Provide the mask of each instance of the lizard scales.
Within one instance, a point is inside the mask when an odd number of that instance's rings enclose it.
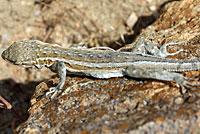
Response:
[[[131,52],[124,52],[108,50],[82,49],[63,48],[58,45],[53,45],[39,41],[35,40],[28,41],[16,42],[14,43],[5,51],[2,54],[3,59],[7,60],[15,65],[19,65],[25,67],[37,67],[35,68],[49,67],[53,64],[58,61],[62,61],[65,63],[67,70],[71,71],[75,70],[79,70],[79,72],[84,72],[84,70],[114,70],[123,69],[128,66],[133,65],[142,67],[150,69],[163,69],[168,71],[183,72],[181,71],[200,70],[200,59],[183,59],[185,60],[163,58],[155,56],[140,54],[135,54]]]
[[[188,71],[193,70],[200,70],[200,59],[184,59],[184,60],[164,58],[169,55],[174,55],[180,52],[181,50],[174,53],[168,53],[166,50],[167,45],[173,45],[179,43],[171,43],[165,44],[159,49],[149,42],[144,42],[144,40],[139,41],[138,44],[139,48],[144,46],[150,53],[154,54],[154,56],[142,53],[140,54],[136,54],[132,52],[128,52],[116,51],[109,48],[98,48],[86,49],[63,48],[58,45],[54,45],[35,40],[25,40],[27,41],[15,42],[7,49],[2,53],[2,58],[10,62],[15,65],[26,67],[38,68],[47,67],[58,74],[60,81],[57,87],[51,87],[49,92],[46,93],[46,97],[53,92],[52,98],[54,98],[60,90],[58,89],[63,89],[65,82],[67,74],[73,74],[78,75],[91,76],[97,78],[105,78],[118,77],[129,76],[135,78],[155,79],[159,80],[168,81],[175,81],[177,86],[184,90],[185,87],[190,88],[193,86],[200,86],[200,84],[191,83],[187,80],[195,80],[197,79],[186,77],[181,74],[176,72]]]

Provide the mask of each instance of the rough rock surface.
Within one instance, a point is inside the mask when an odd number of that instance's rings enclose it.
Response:
[[[79,42],[83,42],[84,46],[89,47],[108,44],[105,42],[111,42],[121,38],[120,36],[126,33],[132,34],[133,30],[130,27],[135,24],[131,20],[135,21],[141,16],[150,16],[154,11],[157,15],[157,8],[167,0],[158,0],[141,2],[136,0],[132,1],[128,0],[123,1],[91,0],[47,0],[0,0],[0,53],[9,46],[12,42],[27,39],[37,39],[46,42],[60,44],[65,47],[68,47]],[[10,102],[18,113],[26,120],[28,116],[28,109],[30,106],[30,99],[33,94],[36,85],[42,81],[51,77],[53,73],[47,69],[38,70],[30,69],[26,69],[12,65],[4,60],[0,57],[0,95]],[[9,134],[21,123],[12,112],[6,109],[0,109],[0,134]],[[142,25],[146,25],[157,17],[153,16],[149,21],[142,21]],[[113,47],[118,46],[116,44],[111,46]],[[135,13],[137,16],[133,16]]]
[[[115,78],[102,80],[98,79],[72,76],[67,76],[64,92],[56,98],[50,101],[45,97],[45,93],[52,87],[56,86],[58,82],[57,76],[38,84],[31,99],[31,105],[28,119],[16,129],[16,133],[122,133],[122,132],[131,134],[140,133],[198,133],[200,128],[200,114],[199,110],[200,104],[199,87],[193,87],[195,88],[181,95],[179,88],[176,87],[174,82],[165,82],[153,80],[144,80],[128,78]],[[172,42],[187,41],[177,46],[169,46],[169,51],[173,52],[183,47],[184,51],[177,55],[169,57],[181,59],[190,58],[200,58],[199,45],[200,35],[200,4],[199,0],[186,0],[162,3],[166,0],[149,1],[149,0],[143,2],[137,1],[111,1],[103,0],[100,2],[95,0],[90,7],[91,1],[69,0],[48,0],[36,1],[14,0],[12,1],[1,1],[1,5],[7,5],[0,7],[0,26],[0,33],[1,47],[4,48],[13,40],[30,39],[39,39],[48,42],[61,44],[66,47],[73,43],[77,43],[81,41],[84,43],[88,42],[87,47],[107,45],[114,48],[118,48],[122,45],[133,40],[138,31],[134,28],[143,28],[157,17],[158,13],[157,9],[162,2],[160,17],[153,24],[142,30],[137,39],[144,38],[159,46],[168,42]],[[1,81],[0,94],[4,95],[8,94],[7,100],[17,107],[17,109],[23,117],[27,117],[25,107],[28,107],[29,98],[33,93],[33,86],[36,80],[41,80],[48,78],[51,73],[45,69],[41,72],[35,70],[31,72],[9,64],[0,59],[2,63],[0,67],[1,75],[0,77]],[[0,132],[5,133],[11,133],[7,126],[11,126],[12,113],[5,111],[0,111]],[[191,71],[182,73],[188,77],[199,78],[200,71]],[[131,20],[138,20],[141,24],[134,26]],[[14,120],[11,127],[15,126]],[[124,43],[122,35],[124,35],[125,43]],[[132,47],[134,43],[128,45]],[[6,132],[1,131],[6,129]]]
[[[199,87],[194,87],[194,89],[189,91],[182,95],[173,82],[164,82],[152,80],[134,80],[130,78],[114,78],[106,80],[102,80],[90,78],[78,77],[67,77],[64,92],[56,98],[50,101],[44,95],[52,86],[56,86],[58,82],[58,78],[56,77],[48,81],[40,83],[36,88],[35,92],[31,100],[31,107],[29,110],[30,115],[28,119],[15,130],[19,133],[120,133],[124,132],[132,134],[139,133],[198,133],[200,128],[200,95]],[[144,37],[157,45],[161,45],[167,42],[172,42],[187,41],[179,46],[170,46],[168,51],[172,52],[181,47],[185,50],[176,56],[168,57],[171,58],[177,58],[181,59],[186,58],[200,58],[199,52],[200,48],[199,46],[200,22],[200,4],[199,0],[184,0],[167,3],[162,10],[162,13],[156,22],[142,31],[138,38]],[[187,77],[199,77],[199,71],[184,72]],[[65,92],[70,90],[72,92]]]

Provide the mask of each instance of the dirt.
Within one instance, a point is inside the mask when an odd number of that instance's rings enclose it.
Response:
[[[123,1],[107,0],[89,0],[85,1],[79,0],[29,0],[31,1],[23,0],[5,0],[0,2],[0,53],[12,43],[12,42],[27,39],[37,39],[46,42],[58,44],[64,47],[69,47],[81,45],[88,47],[108,46],[117,49],[134,41],[139,34],[148,26],[152,24],[159,17],[160,11],[165,12],[161,9],[168,3],[167,0],[147,0],[143,1],[133,0],[131,1],[127,0]],[[0,71],[0,95],[10,102],[18,113],[26,120],[29,115],[28,110],[30,106],[30,101],[36,85],[41,82],[46,80],[52,77],[53,73],[46,69],[39,70],[29,69],[25,69],[12,65],[0,58],[1,62]],[[0,109],[0,134],[11,133],[21,123],[10,110],[4,109]],[[163,25],[158,23],[166,20],[157,21],[156,28],[152,29],[152,27],[147,28],[147,31],[144,36],[148,36],[150,40],[156,35],[163,39],[164,32],[154,34],[152,31],[157,31],[167,29],[173,25]],[[188,36],[192,40],[198,34],[193,32],[191,36],[184,34],[178,38],[183,39],[189,39]],[[119,106],[117,106],[118,111],[124,110]],[[171,34],[168,39],[171,40],[173,39]],[[158,38],[159,43],[164,41]]]

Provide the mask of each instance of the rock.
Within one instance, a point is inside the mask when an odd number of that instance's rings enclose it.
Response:
[[[114,78],[105,80],[77,77],[67,77],[65,85],[65,89],[72,92],[64,92],[52,100],[49,100],[44,96],[51,86],[56,86],[58,82],[58,77],[42,83],[36,87],[36,91],[31,101],[32,102],[31,107],[29,110],[30,115],[28,119],[16,129],[17,133],[29,133],[33,132],[40,133],[119,133],[128,133],[132,134],[137,133],[198,133],[200,128],[200,95],[199,87],[197,87],[183,95],[181,95],[179,88],[177,88],[173,82],[164,82],[153,80],[147,80],[141,81],[128,78]],[[162,10],[162,13],[157,21],[142,31],[138,38],[144,38],[151,41],[156,45],[161,45],[168,42],[174,42],[185,41],[187,42],[176,46],[169,46],[169,51],[174,53],[178,47],[183,47],[184,51],[175,56],[171,56],[170,58],[200,58],[196,53],[199,52],[200,17],[199,7],[200,3],[199,0],[184,0],[180,1],[169,2]],[[192,71],[188,72],[185,72],[186,76],[195,77],[199,76],[200,71]]]

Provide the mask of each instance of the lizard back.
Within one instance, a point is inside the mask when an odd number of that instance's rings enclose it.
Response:
[[[2,58],[16,65],[27,67],[35,67],[40,68],[45,66],[49,67],[58,61],[63,61],[65,64],[68,70],[82,70],[82,72],[85,70],[115,70],[127,68],[127,67],[132,65],[142,67],[149,69],[164,69],[168,71],[178,71],[200,70],[200,59],[187,59],[183,60],[175,59],[162,58],[155,56],[140,54],[135,54],[130,52],[126,52],[107,50],[84,49],[64,48],[58,45],[54,44],[45,43],[40,41],[34,40],[27,40],[19,42],[15,42],[6,50],[2,54]]]

